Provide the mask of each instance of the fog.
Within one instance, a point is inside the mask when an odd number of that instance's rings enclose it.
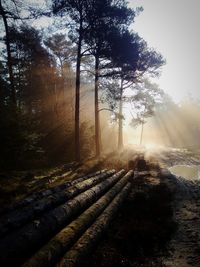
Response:
[[[192,98],[188,98],[181,102],[179,105],[172,102],[167,103],[163,103],[162,106],[156,108],[154,116],[148,119],[144,126],[143,136],[142,140],[142,144],[148,148],[149,147],[161,146],[185,148],[200,148],[200,142],[199,138],[200,132],[200,119],[199,115],[200,111],[200,102]],[[140,138],[141,130],[141,125],[135,128],[133,128],[127,123],[124,130],[124,138],[126,146],[133,144],[138,146]]]

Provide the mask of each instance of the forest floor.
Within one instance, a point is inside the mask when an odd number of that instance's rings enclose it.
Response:
[[[148,185],[150,190],[146,196],[152,196],[145,201],[140,198],[139,207],[137,207],[137,188],[133,189],[132,194],[134,198],[129,200],[125,207],[125,217],[129,214],[135,214],[128,218],[132,220],[131,227],[127,218],[123,219],[123,228],[128,232],[127,236],[121,237],[120,244],[129,256],[119,253],[122,252],[114,253],[114,259],[116,259],[117,266],[166,267],[200,267],[200,180],[189,180],[182,177],[174,176],[170,176],[161,180],[159,185],[151,187],[151,181]],[[167,168],[178,165],[200,166],[200,150],[176,149],[163,149],[153,150],[143,150],[142,153],[151,167],[157,164],[163,168]],[[115,266],[106,262],[106,264],[96,266]],[[123,243],[123,239],[128,240],[128,245]],[[144,195],[144,188],[145,180],[142,184],[143,193]],[[107,247],[108,240],[103,243]],[[117,240],[113,240],[113,244],[117,244]],[[98,263],[100,258],[97,251]],[[141,156],[140,151],[136,155]],[[116,235],[112,235],[111,241]],[[120,216],[124,217],[123,212]],[[112,224],[111,232],[114,227]]]
[[[131,193],[118,214],[94,253],[85,263],[89,267],[112,267],[117,266],[136,267],[200,267],[200,181],[196,180],[189,180],[179,177],[172,176],[167,173],[160,178],[158,167],[166,168],[176,165],[200,165],[200,150],[174,149],[147,150],[143,149],[136,149],[134,150],[126,150],[120,153],[112,153],[103,157],[100,161],[92,159],[88,160],[81,165],[64,165],[43,170],[37,170],[18,172],[1,172],[0,175],[0,212],[4,212],[7,207],[36,191],[50,188],[56,185],[61,184],[67,179],[70,180],[87,173],[106,168],[119,170],[123,168],[127,170],[136,164],[137,159],[144,156],[151,171],[151,176],[148,171],[135,180],[134,185]],[[61,177],[64,172],[65,176]]]
[[[171,185],[175,182],[176,185],[174,203],[173,207],[174,213],[174,219],[177,223],[177,230],[173,236],[169,244],[169,255],[163,259],[164,266],[171,267],[191,267],[189,266],[200,267],[200,199],[200,182],[199,178],[195,179],[188,179],[181,177],[174,177],[173,175],[174,181],[171,181]],[[161,163],[168,167],[175,165],[189,165],[200,166],[200,157],[199,150],[195,151],[189,150],[175,150],[174,150],[157,155]]]
[[[159,186],[155,187],[153,191],[147,193],[152,196],[145,203],[140,198],[139,208],[135,207],[135,200],[132,198],[132,210],[128,210],[127,214],[141,211],[138,223],[138,218],[132,222],[132,228],[133,232],[128,234],[126,239],[135,244],[134,248],[132,243],[126,250],[127,251],[132,247],[130,255],[131,261],[127,262],[127,257],[118,259],[118,266],[142,266],[149,267],[153,266],[174,267],[190,267],[188,266],[200,267],[200,180],[189,180],[182,177],[171,176],[171,179],[162,179]],[[153,150],[143,150],[144,157],[151,166],[158,164],[165,169],[176,165],[200,166],[200,150],[176,149],[163,149]],[[154,201],[156,195],[154,191],[158,192],[158,202]],[[126,222],[124,228],[130,229]],[[167,196],[163,191],[169,190]],[[137,196],[137,192],[133,191],[133,195]],[[129,239],[134,235],[133,242]],[[137,253],[138,246],[141,251]],[[125,208],[129,209],[130,203]],[[141,216],[144,221],[139,221]],[[105,266],[113,266],[106,263]],[[141,187],[144,189],[144,182]],[[145,227],[149,224],[151,227]],[[148,211],[151,211],[148,216]],[[140,150],[138,154],[140,157]],[[137,238],[139,238],[139,244]],[[158,191],[155,190],[157,187]]]
[[[139,185],[135,185],[127,201],[115,221],[110,228],[106,237],[98,248],[90,261],[85,262],[88,266],[105,267],[119,266],[134,267],[190,267],[188,266],[200,267],[200,181],[196,180],[189,180],[179,177],[171,176],[174,178],[150,179],[148,175],[139,181]],[[200,166],[200,150],[167,148],[146,150],[136,149],[134,153],[130,150],[125,151],[120,154],[115,154],[107,156],[102,162],[100,166],[110,168],[128,168],[128,161],[144,156],[152,170],[158,165],[163,168],[167,168],[178,165]]]

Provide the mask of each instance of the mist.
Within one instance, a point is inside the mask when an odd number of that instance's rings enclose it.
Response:
[[[154,115],[150,118],[149,117],[144,125],[143,137],[142,144],[148,148],[153,147],[155,148],[161,146],[167,147],[182,148],[193,148],[195,149],[200,148],[200,142],[198,137],[200,133],[200,119],[199,115],[200,109],[200,102],[191,97],[189,97],[183,101],[179,104],[177,104],[172,101],[168,103],[164,102],[161,107],[155,107],[155,111]],[[127,147],[130,144],[139,145],[139,143],[141,132],[141,124],[137,127],[133,128],[127,123],[125,127],[125,138]]]

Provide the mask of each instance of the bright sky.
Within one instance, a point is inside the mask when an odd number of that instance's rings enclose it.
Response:
[[[179,102],[189,94],[200,99],[200,87],[198,78],[200,77],[200,15],[200,0],[129,0],[130,5],[133,7],[142,6],[145,10],[134,20],[133,29],[148,42],[149,46],[154,48],[163,55],[167,62],[167,63],[163,68],[161,77],[155,81],[166,92],[177,102]],[[49,22],[46,20],[39,22],[44,24]],[[34,0],[41,2],[44,0]]]
[[[171,95],[176,102],[178,102],[189,94],[200,99],[200,86],[199,82],[200,74],[200,0],[129,0],[131,7],[142,6],[145,10],[134,20],[133,29],[148,42],[149,46],[153,47],[163,55],[168,63],[163,68],[161,77],[156,81],[164,91]]]

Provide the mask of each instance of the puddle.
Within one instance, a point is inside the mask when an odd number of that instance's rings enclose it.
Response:
[[[181,176],[183,177],[191,180],[200,179],[200,166],[192,165],[176,165],[174,166],[169,168],[170,172],[175,175],[177,176]]]

